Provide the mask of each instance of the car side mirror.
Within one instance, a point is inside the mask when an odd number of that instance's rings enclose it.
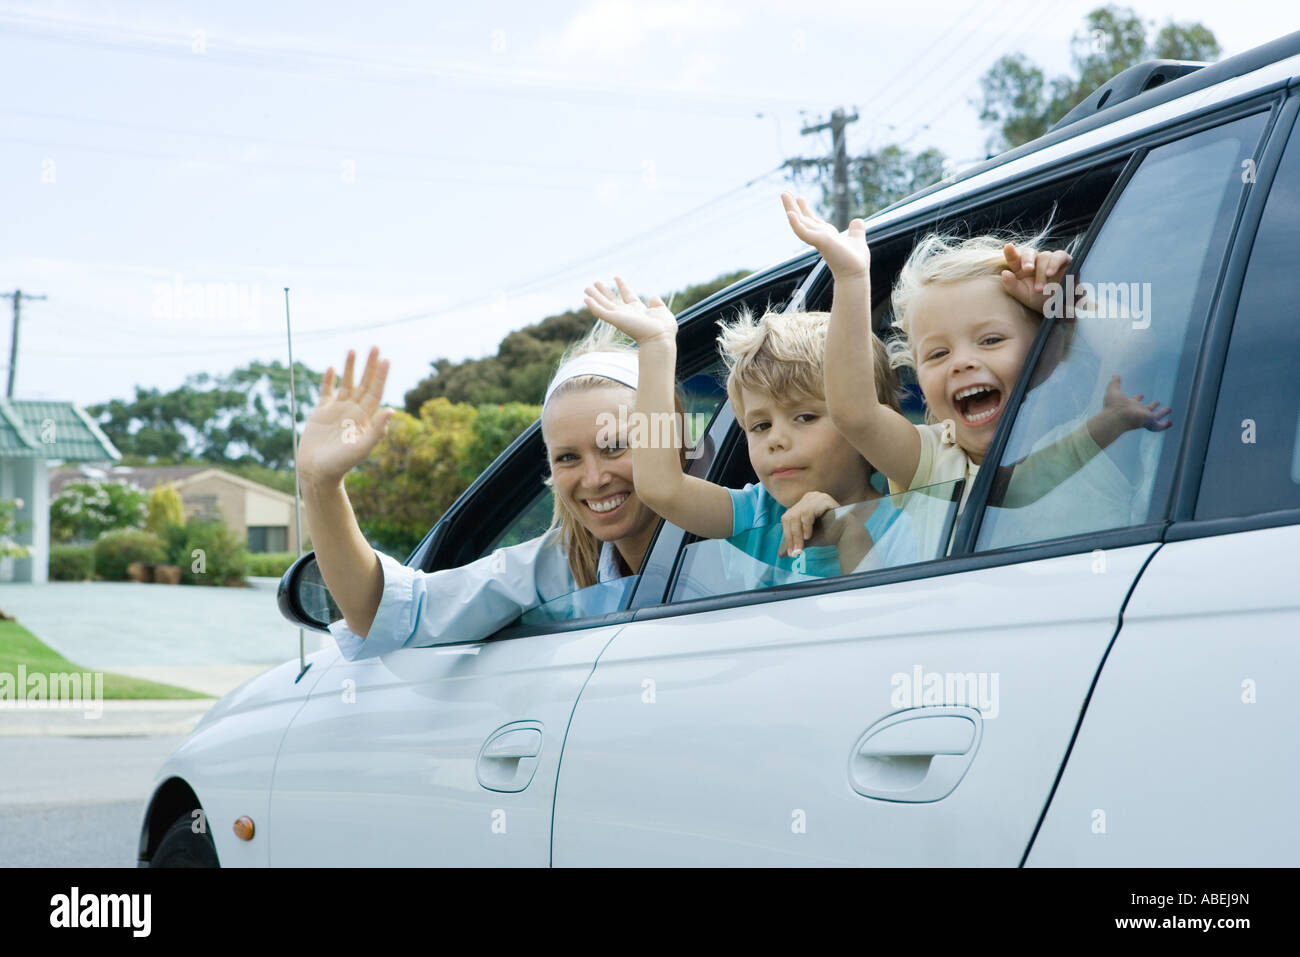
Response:
[[[313,551],[305,554],[295,561],[286,571],[280,581],[277,592],[277,601],[282,615],[292,623],[318,631],[327,632],[329,623],[342,619],[343,615],[326,587]]]

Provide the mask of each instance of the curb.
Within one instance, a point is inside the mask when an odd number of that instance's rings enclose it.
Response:
[[[181,700],[108,700],[88,703],[89,707],[0,707],[0,736],[58,736],[95,737],[188,734],[218,698]]]

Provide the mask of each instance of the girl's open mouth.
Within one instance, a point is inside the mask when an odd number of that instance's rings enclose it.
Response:
[[[989,423],[995,418],[1001,407],[1001,391],[991,386],[974,386],[961,390],[954,395],[954,404],[964,422],[971,426],[979,426]]]

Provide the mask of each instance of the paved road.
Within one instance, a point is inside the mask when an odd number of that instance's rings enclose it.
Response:
[[[59,737],[0,737],[0,817],[0,867],[135,867],[139,824],[153,776],[165,759],[184,740],[182,736],[99,738]]]
[[[52,582],[42,585],[6,583],[0,586],[0,606],[38,637],[74,663],[93,671],[194,666],[270,666],[297,656],[299,629],[281,617],[275,598],[275,580],[260,579],[250,588],[172,586],[126,582]],[[308,654],[333,642],[331,637],[307,630],[306,647]]]

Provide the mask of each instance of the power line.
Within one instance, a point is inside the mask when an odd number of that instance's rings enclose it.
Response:
[[[648,239],[681,227],[696,229],[709,221],[700,219],[699,215],[726,201],[744,193],[759,183],[782,171],[783,164],[750,179],[745,183],[628,238],[596,252],[571,261],[500,291],[507,295],[520,295],[531,291],[553,287],[577,274],[591,275],[601,263]],[[469,297],[438,308],[380,321],[306,330],[299,333],[299,340],[318,340],[345,335],[355,335],[379,329],[428,320],[492,302],[496,293]],[[248,335],[246,344],[220,350],[204,346],[199,349],[165,353],[144,353],[137,349],[127,353],[76,353],[35,351],[31,354],[50,355],[71,358],[98,358],[109,359],[145,356],[152,358],[182,358],[197,355],[242,354],[261,345],[261,340],[279,339],[278,334]],[[759,204],[755,203],[723,214],[723,219],[754,210]],[[148,330],[119,330],[131,334]],[[219,335],[214,338],[233,339],[233,336]],[[771,198],[764,197],[760,200],[767,203]]]
[[[506,71],[439,65],[387,55],[383,60],[317,49],[297,50],[212,37],[106,27],[101,23],[76,23],[64,18],[43,17],[0,11],[0,19],[9,34],[125,52],[155,56],[195,64],[245,66],[291,75],[336,78],[410,86],[413,81],[455,82],[458,94],[502,96],[519,99],[545,99],[588,105],[607,99],[609,108],[625,111],[629,97],[657,96],[676,101],[669,106],[640,102],[640,109],[737,117],[751,112],[756,98],[748,93],[620,84],[603,77],[598,81],[583,82],[537,71]],[[766,94],[764,99],[796,102],[795,98]],[[703,100],[719,103],[722,109],[701,109]]]
[[[566,172],[626,175],[643,172],[638,169],[590,166],[567,162],[548,163],[495,157],[468,157],[389,149],[370,146],[356,146],[292,140],[283,140],[262,136],[210,130],[190,130],[153,124],[144,124],[84,116],[9,108],[1,108],[0,113],[11,115],[81,124],[95,124],[136,131],[164,133],[180,136],[226,140],[262,145],[282,146],[294,149],[312,149],[330,152],[338,156],[358,156],[375,155],[482,167],[487,165]],[[673,179],[713,180],[717,178],[707,174],[673,173]]]
[[[199,158],[180,153],[160,153],[120,147],[110,147],[73,143],[42,142],[20,138],[0,136],[0,142],[31,146],[47,149],[56,148],[159,160],[193,161]],[[487,181],[448,176],[427,176],[397,173],[375,172],[366,167],[358,174],[354,166],[350,171],[356,179],[367,178],[382,180],[473,186],[500,190],[502,178]],[[221,161],[230,165],[298,172],[304,172],[333,177],[342,177],[349,169],[342,166],[330,168],[302,164],[230,159]],[[512,180],[512,185],[534,190],[570,191],[587,192],[591,188],[589,183],[575,184],[556,183],[545,181],[526,181]],[[707,190],[697,189],[663,190],[676,195],[696,195]]]

